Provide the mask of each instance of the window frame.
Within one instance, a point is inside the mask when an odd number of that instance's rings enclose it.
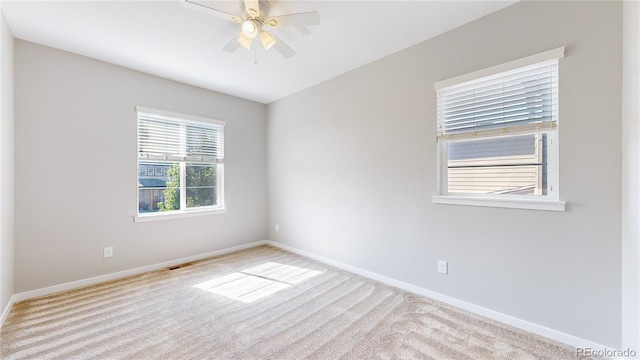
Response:
[[[187,164],[199,164],[187,159],[179,160],[145,159],[141,159],[138,155],[139,144],[136,153],[136,165],[137,169],[136,176],[136,214],[132,217],[135,223],[162,220],[226,213],[226,209],[224,193],[224,164],[223,157],[219,158],[217,162],[200,162],[200,164],[214,165],[216,173],[216,205],[204,206],[190,208],[186,207],[186,170]],[[139,205],[140,199],[140,189],[139,185],[140,177],[140,162],[151,163],[167,163],[169,162],[178,163],[180,167],[180,209],[171,211],[140,213]],[[217,127],[222,134],[222,152],[224,155],[224,129],[226,122],[218,120],[177,113],[137,106],[136,109],[136,142],[138,142],[138,128],[141,115],[158,119],[166,119],[179,122],[181,126],[186,126],[190,124],[212,126]]]
[[[448,143],[461,140],[437,141],[437,194],[432,196],[432,203],[440,204],[508,208],[555,211],[565,211],[566,202],[560,200],[559,173],[559,133],[560,129],[559,124],[555,129],[543,130],[537,132],[547,134],[547,181],[549,185],[547,195],[524,195],[490,194],[448,193]],[[446,88],[469,81],[495,75],[539,63],[564,57],[564,47],[551,50],[488,68],[434,83],[435,90]],[[483,137],[487,138],[500,137],[500,135]],[[503,137],[519,135],[517,134],[510,134]],[[527,132],[531,135],[535,132]]]

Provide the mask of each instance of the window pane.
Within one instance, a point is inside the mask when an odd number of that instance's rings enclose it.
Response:
[[[547,195],[547,134],[532,134],[530,135],[501,137],[476,140],[454,141],[448,143],[448,193],[483,194],[538,195]]]
[[[186,204],[187,208],[216,205],[216,171],[217,165],[213,164],[194,164],[188,163],[186,166]]]
[[[173,163],[139,162],[139,175],[138,179],[139,187],[139,213],[143,213],[163,211],[179,210],[180,206],[180,164]],[[144,176],[142,169],[149,169]],[[162,170],[167,168],[166,172]]]

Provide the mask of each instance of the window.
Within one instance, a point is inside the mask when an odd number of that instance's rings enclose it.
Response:
[[[564,47],[474,73],[436,83],[437,97],[437,134],[439,165],[439,181],[438,196],[434,196],[434,203],[526,208],[546,210],[564,210],[564,203],[558,199],[558,59],[564,56]]]
[[[185,115],[176,114],[138,107],[138,214],[135,221],[144,221],[154,218],[178,217],[188,215],[199,215],[224,211],[223,185],[224,155],[224,122]]]

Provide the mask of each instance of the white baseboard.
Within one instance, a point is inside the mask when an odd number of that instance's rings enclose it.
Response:
[[[584,339],[517,318],[445,295],[347,264],[270,240],[264,240],[215,251],[122,271],[66,283],[16,294],[12,296],[0,319],[0,327],[2,326],[14,303],[33,298],[59,292],[139,274],[185,263],[221,255],[266,244],[322,262],[327,264],[401,289],[439,301],[518,328],[578,348],[606,349],[607,347]]]
[[[571,346],[577,348],[605,349],[608,347],[540,325],[492,310],[436,292],[407,283],[347,264],[293,247],[269,240],[266,240],[267,244],[281,249],[307,257],[324,263],[383,283],[420,295],[460,308],[465,310],[512,326]]]
[[[5,308],[3,310],[2,314],[0,318],[0,328],[1,328],[3,324],[11,310],[14,303],[16,302],[15,295],[12,295],[12,296],[9,301]]]
[[[103,282],[143,273],[190,262],[221,255],[258,246],[268,244],[265,240],[250,243],[219,250],[187,257],[150,265],[108,274],[61,284],[16,294],[11,299],[15,302],[17,302],[58,292],[65,291],[85,286],[92,285]],[[4,322],[4,313],[2,319]]]

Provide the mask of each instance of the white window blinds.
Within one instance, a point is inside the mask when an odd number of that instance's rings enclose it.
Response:
[[[195,163],[222,163],[224,158],[224,122],[214,120],[198,118],[190,116],[170,113],[138,107],[138,159],[177,161],[183,161]],[[196,119],[202,121],[194,121]]]
[[[490,137],[510,134],[527,133],[556,129],[558,117],[558,59],[554,58],[491,75],[438,88],[437,93],[437,137],[439,141],[470,139],[480,137]]]

